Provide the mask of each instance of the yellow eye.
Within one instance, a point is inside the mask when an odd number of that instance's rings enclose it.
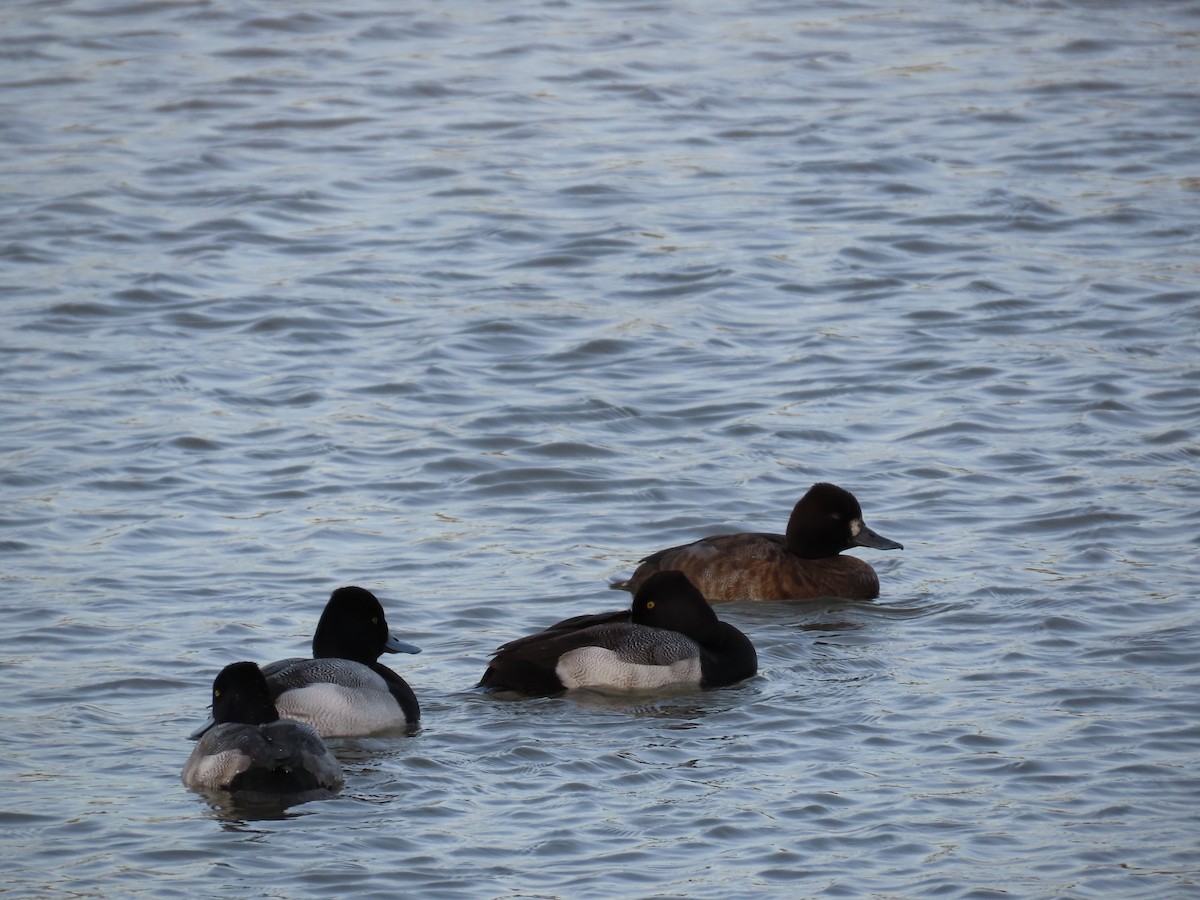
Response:
[[[214,698],[218,698],[220,695],[220,691],[218,690],[214,690],[213,694]]]
[[[655,606],[655,602],[651,600],[652,601],[647,601],[646,606],[647,609],[653,609]]]
[[[378,621],[378,617],[373,617],[371,621],[373,625],[374,624],[378,624],[379,620]]]

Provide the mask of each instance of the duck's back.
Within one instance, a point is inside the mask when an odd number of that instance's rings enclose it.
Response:
[[[787,551],[784,535],[765,533],[738,533],[709,537],[689,544],[662,550],[643,559],[626,586],[635,593],[649,577],[660,571],[675,570],[682,571],[709,601],[809,599],[820,597],[866,600],[873,599],[879,595],[879,581],[873,569],[859,558],[839,555],[817,559],[803,558]]]
[[[258,725],[225,723],[214,726],[198,741],[184,768],[183,781],[188,787],[211,791],[225,791],[252,799],[286,799],[299,802],[331,796],[342,786],[343,777],[339,766],[314,729],[299,722],[281,719],[274,722]]]
[[[353,690],[387,691],[387,686],[383,677],[364,664],[350,660],[331,658],[310,659],[306,658],[288,658],[265,665],[262,669],[273,699],[286,692],[318,683],[334,684]]]

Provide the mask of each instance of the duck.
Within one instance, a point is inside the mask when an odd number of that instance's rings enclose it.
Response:
[[[403,678],[377,660],[382,653],[420,653],[420,648],[391,634],[380,602],[372,592],[356,585],[334,589],[318,622],[312,641],[312,658],[285,658],[261,666],[279,715],[310,724],[326,739],[362,737],[390,730],[415,726],[421,717],[417,697]],[[191,734],[196,739],[212,724],[211,720]]]
[[[755,675],[758,656],[749,638],[731,624],[721,621],[702,595],[681,571],[662,571],[642,581],[628,610],[571,617],[536,633],[504,644],[496,651],[477,687],[490,691],[507,691],[532,696],[552,696],[568,690],[585,688],[605,692],[642,692],[680,685],[709,688],[730,685]]]
[[[878,534],[866,525],[859,502],[851,492],[831,483],[815,483],[793,507],[785,534],[763,533],[738,533],[710,536],[685,545],[660,550],[642,559],[629,580],[622,586],[635,593],[655,574],[664,570],[682,570],[709,602],[741,600],[802,600],[829,597],[851,600],[872,600],[879,596],[880,586],[877,574],[869,564],[857,558],[839,555],[849,547],[863,547],[881,550],[903,549],[903,544]]]
[[[212,690],[213,727],[205,732],[193,749],[182,771],[182,782],[189,788],[202,793],[228,795],[243,802],[266,802],[286,805],[333,797],[345,783],[341,768],[313,726],[280,717],[261,669],[254,662],[244,661],[226,665],[214,679]]]
[[[415,725],[420,720],[420,708],[415,694],[403,678],[377,660],[382,653],[420,653],[420,648],[390,634],[382,606],[374,594],[362,587],[348,586],[333,590],[314,631],[311,659],[289,658],[270,663],[262,668],[273,698],[282,715],[312,724],[323,737],[361,737],[387,730]]]

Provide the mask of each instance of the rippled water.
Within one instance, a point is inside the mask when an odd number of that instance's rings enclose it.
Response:
[[[780,3],[274,3],[38,1],[0,9],[0,319],[3,323],[0,496],[4,888],[14,896],[553,897],[663,896],[1180,897],[1198,890],[1200,429],[1200,5],[1194,2]],[[588,696],[514,702],[470,691],[495,645],[567,615],[616,607],[628,596],[608,589],[646,552],[724,529],[781,530],[793,502],[818,479],[851,488],[874,528],[904,543],[903,553],[865,553],[884,585],[878,603],[722,606],[759,647],[761,675],[735,688],[634,701]],[[261,820],[213,811],[178,782],[215,671],[233,659],[268,660],[303,652],[328,591],[349,582],[377,591],[395,628],[426,649],[395,664],[420,695],[426,719],[416,736],[334,743],[349,779],[341,797]]]

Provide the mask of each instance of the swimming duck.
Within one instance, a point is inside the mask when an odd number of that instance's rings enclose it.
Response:
[[[418,700],[405,680],[377,660],[383,652],[419,653],[421,649],[390,634],[381,604],[372,592],[360,587],[350,586],[334,590],[319,620],[312,642],[313,659],[291,658],[273,662],[262,668],[273,698],[282,715],[312,724],[323,737],[355,737],[417,723],[420,716]]]
[[[181,773],[184,784],[195,791],[227,793],[243,801],[283,802],[287,805],[331,797],[344,785],[340,766],[311,726],[279,717],[261,669],[253,662],[236,662],[225,667],[214,680],[212,694],[213,725],[194,747]]]
[[[861,600],[875,599],[879,593],[879,579],[869,564],[856,558],[838,555],[844,550],[857,546],[883,550],[903,548],[901,544],[878,534],[865,525],[859,503],[851,493],[833,484],[817,483],[795,504],[784,535],[768,533],[740,533],[719,535],[659,551],[644,558],[624,587],[635,592],[655,573],[664,570],[681,570],[710,602],[744,599],[761,600],[806,599],[825,597]]]
[[[496,652],[478,686],[492,690],[506,690],[534,696],[549,696],[568,689],[583,688],[613,691],[643,691],[672,685],[723,686],[748,678],[757,671],[757,656],[751,641],[733,625],[721,622],[703,597],[682,573],[668,570],[646,578],[637,591],[630,610],[569,618],[538,633],[504,644]]]
[[[381,604],[370,591],[353,585],[334,590],[317,624],[312,643],[313,658],[287,658],[262,666],[272,698],[282,716],[311,724],[324,737],[358,737],[418,723],[420,715],[418,700],[406,681],[377,660],[383,652],[419,653],[421,649],[390,634]],[[191,735],[198,738],[211,724],[211,720]]]

